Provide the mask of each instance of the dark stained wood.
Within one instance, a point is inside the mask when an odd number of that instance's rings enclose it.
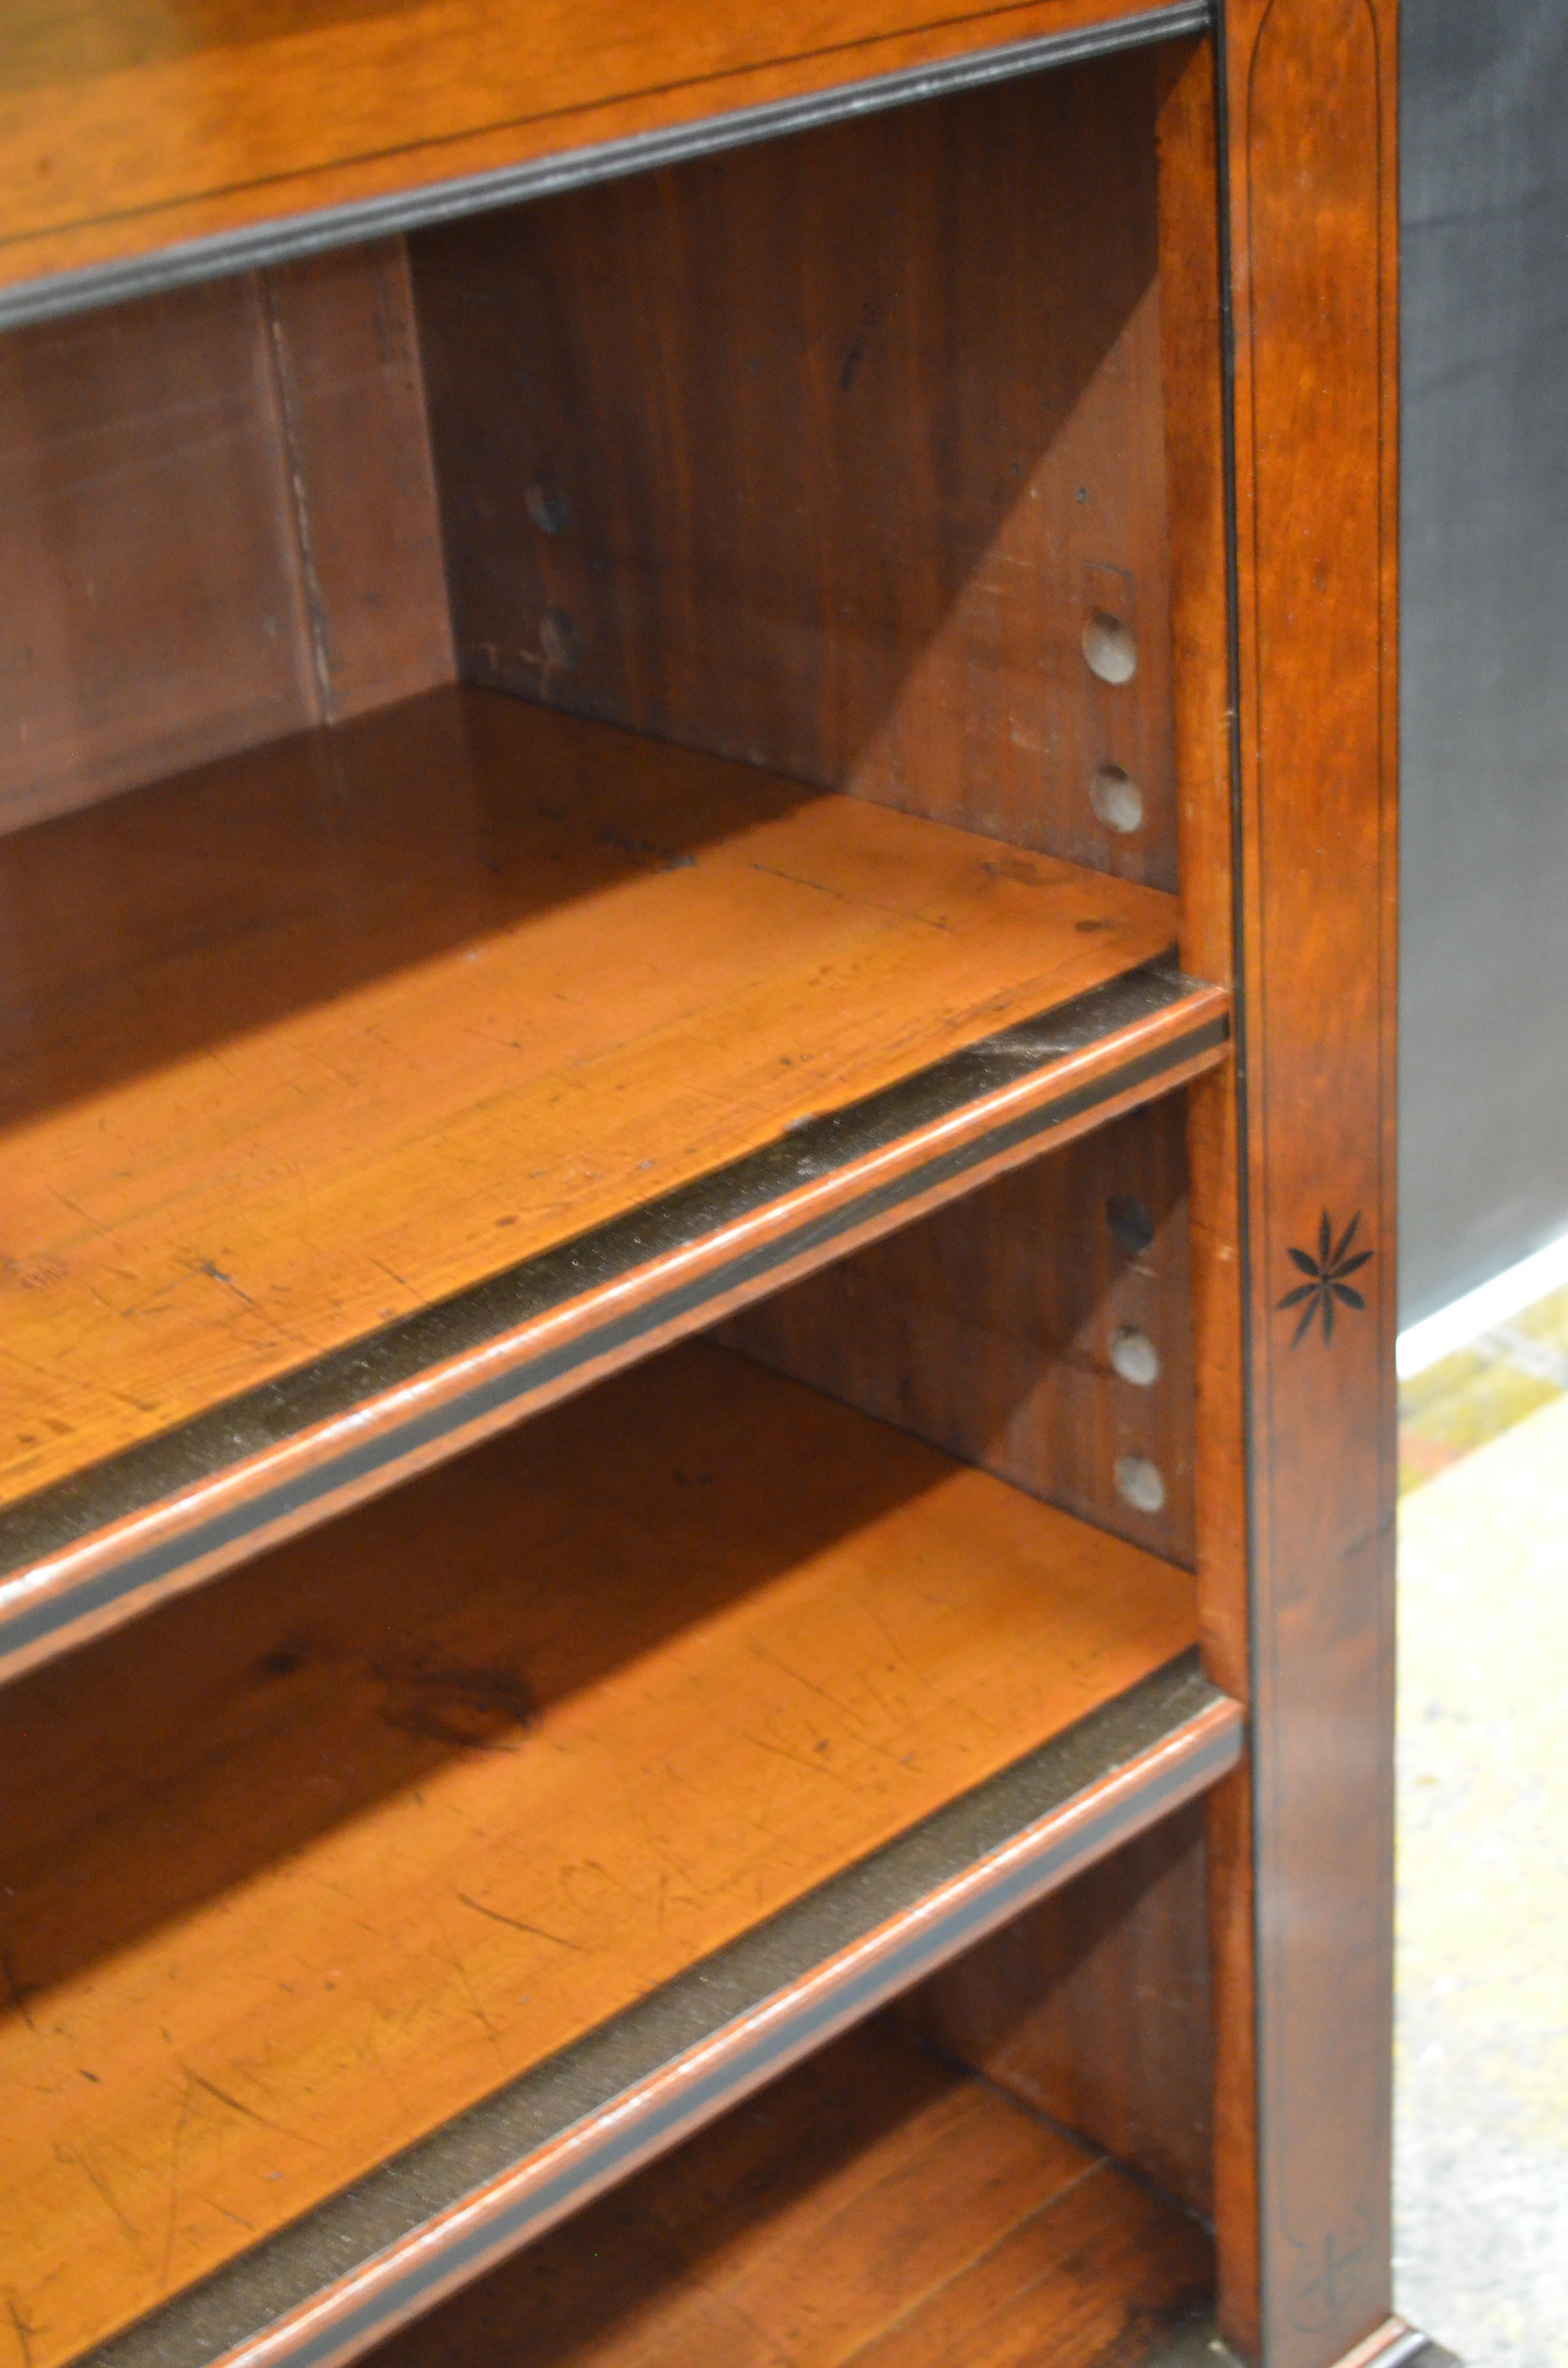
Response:
[[[1,824],[10,828],[227,751],[298,729],[315,719],[315,692],[276,392],[258,285],[254,276],[0,340],[0,478],[6,529],[0,541]]]
[[[1221,288],[1219,163],[1212,48],[1203,42],[1162,54],[1158,152],[1173,655],[1173,727],[1181,794],[1178,821],[1184,957],[1210,978],[1233,980],[1235,873]],[[1230,1065],[1187,1092],[1197,1564],[1206,1667],[1238,1700],[1247,1700],[1251,1681],[1238,1075]],[[1209,1804],[1210,1938],[1214,2003],[1213,2198],[1221,2325],[1243,2357],[1256,2357],[1259,2342],[1256,2035],[1254,2015],[1254,1895],[1248,1777],[1240,1774],[1216,1790]]]
[[[259,279],[254,275],[0,340],[0,488],[6,525],[0,549],[0,829],[12,829],[173,771],[449,680],[454,669],[403,247],[397,243]]]
[[[1262,2342],[1270,2368],[1323,2368],[1369,2335],[1389,2314],[1393,1457],[1396,395],[1396,13],[1391,0],[1234,0],[1225,36],[1234,266],[1244,954],[1246,985]]]
[[[1176,880],[1152,51],[954,97],[419,234],[411,242],[462,677],[1171,889]],[[1131,680],[1100,681],[1085,658],[1084,630],[1100,611],[1137,634]],[[1096,772],[1114,764],[1136,784],[1145,819],[1129,835],[1107,826],[1090,800]]]
[[[1181,1811],[1108,1857],[926,1983],[899,2011],[906,2025],[940,2049],[1139,2170],[1205,2218],[1212,2214],[1212,2046],[1203,1815],[1201,1804]]]
[[[1183,1564],[1192,1563],[1192,1376],[1187,1285],[1187,1224],[1183,1099],[1176,1095],[1107,1127],[740,1314],[722,1331],[729,1343],[1115,1532]],[[1113,1347],[1125,1331],[1141,1333],[1159,1361],[1153,1384],[1127,1381],[1112,1364]],[[1117,1486],[1128,1458],[1153,1466],[1166,1491],[1157,1510],[1139,1509]]]
[[[265,274],[263,292],[294,500],[300,568],[318,690],[313,722],[336,723],[453,679],[455,668],[420,369],[404,243],[394,239]]]
[[[6,2277],[41,2368],[101,2338],[1166,1663],[1194,1637],[1193,1586],[1185,1574],[717,1348],[693,1344],[641,1367],[424,1482],[0,1694],[6,1836],[0,1887],[8,1998],[0,2023]]]
[[[618,0],[439,0],[366,8],[347,0],[278,0],[263,13],[241,0],[153,13],[124,0],[94,0],[63,13],[48,0],[8,0],[0,84],[0,176],[10,194],[0,261],[6,280],[23,280],[304,212],[456,178],[1028,39],[1138,17],[1147,0],[1043,0],[951,14],[901,0],[771,0],[735,15],[684,0],[629,10]]]
[[[2,873],[19,924],[6,944],[8,1247],[4,1496],[10,1500],[781,1137],[797,1119],[843,1105],[1161,951],[1174,927],[1169,899],[1023,852],[998,863],[985,840],[483,694],[451,690],[244,757],[6,841]]]
[[[1195,2223],[1149,2196],[1113,2167],[987,2086],[941,2065],[879,2021],[854,2033],[402,2337],[369,2354],[374,2368],[474,2368],[525,2352],[531,2368],[679,2368],[698,2360],[720,2368],[937,2368],[937,2362],[1046,2363],[1048,2368],[1131,2368],[1163,2330],[1202,2304],[1210,2278],[1207,2242]]]

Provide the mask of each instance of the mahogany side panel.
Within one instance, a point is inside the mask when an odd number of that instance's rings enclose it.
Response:
[[[1227,482],[1220,234],[1221,182],[1213,48],[1205,41],[1164,53],[1158,136],[1160,254],[1172,586],[1173,725],[1177,779],[1183,953],[1203,976],[1233,980],[1235,882]],[[1194,1516],[1204,1656],[1209,1673],[1239,1701],[1251,1691],[1238,1076],[1231,1064],[1188,1091],[1189,1234],[1195,1378]],[[1257,2167],[1250,1778],[1241,1771],[1212,1793],[1207,1808],[1214,2061],[1213,2203],[1221,2320],[1233,2347],[1250,2358],[1258,2343]]]
[[[7,527],[0,549],[0,829],[14,829],[149,780],[428,688],[454,673],[437,518],[403,247],[394,241],[275,274],[251,275],[0,339],[0,489]]]
[[[924,1984],[900,2012],[911,2026],[941,2050],[1138,2169],[1200,2215],[1210,2215],[1213,2200],[1211,1992],[1209,1975],[1203,1807],[1195,1803],[1131,1841]]]
[[[1063,72],[1022,79],[421,233],[412,243],[462,677],[1168,888],[1176,877],[1152,51]],[[1091,668],[1084,634],[1096,615],[1137,640]]]
[[[24,281],[298,216],[639,136],[1036,38],[1079,34],[1150,16],[1149,0],[1033,0],[971,11],[936,10],[915,0],[762,0],[739,11],[683,0],[630,9],[619,0],[398,0],[369,7],[355,0],[204,0],[202,6],[150,9],[131,0],[85,0],[65,11],[34,2],[8,9],[0,78],[0,180],[8,191],[0,282]]]
[[[1396,13],[1391,0],[1229,0],[1224,32],[1234,311],[1239,681],[1254,1518],[1255,1763],[1262,2348],[1270,2368],[1326,2368],[1386,2319],[1389,2294],[1394,1341]]]
[[[1193,1436],[1185,1144],[1181,1097],[1172,1095],[1032,1164],[731,1318],[720,1336],[728,1343],[1167,1558],[1191,1565]],[[1153,1382],[1130,1381],[1115,1366],[1134,1334],[1158,1365]],[[1164,1496],[1156,1507],[1122,1493],[1148,1484],[1134,1463],[1157,1473]]]

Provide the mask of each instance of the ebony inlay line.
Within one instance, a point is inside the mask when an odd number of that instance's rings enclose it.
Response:
[[[1157,965],[1134,972],[942,1060],[913,1077],[790,1131],[783,1139],[586,1235],[550,1250],[40,1491],[0,1515],[0,1575],[22,1573],[115,1521],[169,1499],[324,1421],[349,1414],[437,1364],[483,1345],[775,1201],[1177,1003],[1195,991],[1193,982]],[[327,1452],[306,1471],[49,1596],[0,1608],[0,1656],[28,1650],[177,1570],[392,1466],[586,1365],[699,1312],[862,1226],[1140,1087],[1225,1043],[1228,1021],[1206,1019],[1153,1051],[1138,1056],[749,1249],[503,1371],[363,1442]]]
[[[416,2236],[437,2214],[519,2165],[573,2126],[631,2100],[587,2145],[481,2222],[421,2240],[417,2255],[322,2326],[279,2343],[275,2361],[290,2368],[320,2368],[374,2340],[660,2151],[854,2020],[870,2012],[990,1930],[1041,1898],[1137,1830],[1202,1792],[1239,1759],[1241,1715],[1203,1677],[1193,1650],[1021,1759],[422,2140],[349,2189],[84,2357],[82,2368],[207,2368],[334,2282]],[[753,2033],[744,2026],[760,2007],[1037,1827],[1043,1826],[1040,1848],[1007,1859],[994,1879],[901,1935],[833,1987],[809,1988]],[[1193,1729],[1194,1745],[1055,1839],[1046,1824],[1143,1754],[1180,1737]],[[736,2043],[695,2082],[637,2104],[634,2092],[678,2057],[733,2026]]]
[[[243,271],[284,264],[345,245],[374,240],[739,147],[1163,40],[1203,33],[1212,24],[1211,0],[1172,0],[1133,17],[1028,40],[672,127],[556,154],[515,165],[164,246],[156,253],[23,281],[0,290],[0,330],[105,307]]]

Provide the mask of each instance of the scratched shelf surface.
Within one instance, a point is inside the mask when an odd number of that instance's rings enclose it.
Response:
[[[525,2350],[531,2368],[671,2368],[676,2362],[724,2362],[724,2368],[943,2368],[960,2357],[972,2368],[1003,2368],[1019,2361],[1062,2368],[1150,2368],[1210,2297],[1210,2240],[1195,2219],[993,2083],[927,2052],[887,2018],[854,2032],[641,2177],[371,2355],[369,2368],[487,2368]],[[1188,2358],[1217,2368],[1215,2355],[1194,2344]]]
[[[125,796],[0,842],[0,882],[15,916],[4,964],[5,1352],[0,1372],[0,1542],[6,1651],[49,1650],[166,1582],[212,1568],[501,1419],[616,1348],[594,1321],[610,1301],[653,1334],[833,1246],[859,1219],[884,1224],[986,1164],[1172,1084],[1221,1055],[1226,998],[1148,965],[1173,939],[1174,899],[1046,857],[485,693],[449,689]],[[1033,1039],[1017,1028],[1048,1012],[1062,1024]],[[1031,1111],[1004,1144],[992,1122]]]
[[[870,1418],[711,1345],[690,1341],[11,1688],[4,1698],[6,2001],[0,2033],[6,2276],[37,2368],[53,2368],[315,2209],[397,2155],[1138,1688],[1193,1644],[1192,1578]],[[879,1896],[873,1924],[932,1887],[920,1862]],[[473,2146],[457,2146],[450,2194],[472,2184]],[[1236,1737],[1224,1722],[1204,1747],[1233,1759]],[[1139,1813],[1136,1784],[1105,1839]],[[1181,1699],[1188,1724],[1219,1699]]]

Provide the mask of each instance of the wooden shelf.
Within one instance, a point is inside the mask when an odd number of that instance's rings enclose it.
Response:
[[[370,2368],[483,2368],[520,2356],[540,2368],[682,2368],[698,2362],[738,2368],[1133,2368],[1165,2350],[1203,2311],[1212,2277],[1210,2240],[1195,2220],[993,2086],[926,2053],[881,2018],[838,2042],[673,2156],[370,2356]]]
[[[0,322],[35,319],[410,226],[778,134],[977,81],[1207,29],[1204,0],[1030,0],[935,23],[886,0],[861,0],[835,20],[832,43],[796,54],[786,13],[716,33],[699,12],[666,20],[658,33],[598,8],[586,39],[519,10],[435,0],[424,53],[461,62],[435,78],[375,21],[346,37],[335,24],[264,33],[227,0],[199,26],[128,55],[109,6],[65,29],[47,15],[28,27],[28,102],[0,119],[0,159],[17,197],[0,241]],[[160,140],[139,139],[125,103],[127,70]],[[565,86],[570,99],[540,108],[540,93]]]
[[[1174,899],[1053,859],[486,693],[446,689],[332,732],[305,734],[40,826],[0,845],[0,881],[17,921],[4,955],[7,1306],[0,1421],[0,1662],[20,1667],[348,1503],[1040,1148],[1194,1075],[1221,1055],[1227,999],[1154,966],[1175,939]]]
[[[175,2368],[216,2357],[282,2317],[269,2360],[314,2358],[324,2322],[363,2340],[427,2292],[550,2220],[1234,1765],[1241,1713],[1179,1660],[1196,1633],[1191,1577],[872,1420],[707,1343],[687,1343],[12,1689],[4,1699],[6,2013],[0,2030],[8,2279],[37,2368],[51,2368],[206,2276],[105,2356]]]

